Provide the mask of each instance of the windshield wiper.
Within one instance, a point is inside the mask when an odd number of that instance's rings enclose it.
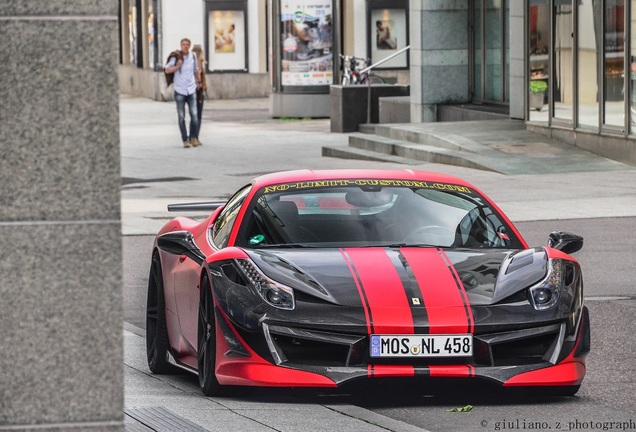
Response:
[[[372,247],[393,248],[415,247],[426,248],[430,248],[439,247],[439,246],[421,243],[413,243],[415,244],[407,243],[390,243],[386,244],[377,244],[362,246],[370,248]]]
[[[319,246],[310,245],[305,243],[279,243],[277,244],[260,244],[255,247],[259,249],[266,248],[315,248]]]

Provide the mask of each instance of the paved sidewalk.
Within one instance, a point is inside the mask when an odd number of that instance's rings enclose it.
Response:
[[[223,199],[257,175],[275,171],[305,168],[316,169],[339,168],[409,168],[448,173],[465,178],[493,198],[514,221],[636,216],[636,168],[625,166],[606,171],[590,171],[574,169],[567,173],[508,175],[456,166],[426,163],[412,165],[321,157],[323,145],[347,146],[348,134],[329,133],[329,120],[282,121],[268,117],[269,100],[207,101],[200,138],[204,146],[184,149],[181,143],[174,104],[122,95],[120,104],[122,176],[122,235],[152,235],[175,214],[167,213],[166,204]],[[294,393],[274,392],[219,398],[206,398],[199,391],[196,377],[153,376],[148,370],[145,358],[145,342],[143,330],[128,324],[125,330],[125,402],[127,431],[163,430],[252,431],[310,431],[406,432],[423,430],[351,405],[330,399],[294,399]],[[523,163],[523,152],[509,154],[516,164]]]
[[[313,169],[346,168],[382,168],[417,169],[447,173],[465,178],[494,199],[514,221],[583,218],[636,215],[636,168],[608,161],[605,165],[611,169],[599,170],[600,163],[592,164],[583,155],[567,173],[557,170],[534,174],[509,175],[457,166],[423,162],[406,165],[399,163],[341,159],[321,156],[323,145],[347,146],[349,134],[330,133],[329,119],[296,121],[270,119],[268,113],[268,99],[223,100],[206,102],[200,136],[203,146],[187,149],[182,148],[176,120],[176,111],[174,103],[122,96],[120,108],[122,148],[122,231],[124,235],[154,234],[172,215],[167,212],[167,204],[181,202],[224,199],[255,176],[275,171],[306,168]],[[509,152],[510,165],[523,165],[527,152]],[[598,156],[590,156],[598,163]]]

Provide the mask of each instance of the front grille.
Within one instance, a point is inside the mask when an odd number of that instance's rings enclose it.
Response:
[[[492,365],[497,366],[528,364],[538,363],[546,360],[544,358],[558,335],[558,334],[548,334],[499,344],[495,344],[491,346],[492,356]]]
[[[287,362],[314,366],[339,366],[343,367],[347,365],[347,361],[349,354],[350,346],[346,345],[325,342],[290,336],[273,334],[272,339],[284,355]]]
[[[474,336],[473,358],[460,357],[454,358],[371,358],[369,352],[369,337],[360,335],[351,335],[278,326],[268,326],[267,332],[275,351],[281,362],[300,365],[330,367],[342,367],[365,366],[371,364],[404,365],[419,366],[465,364],[497,366],[523,365],[546,362],[557,347],[560,325],[555,324],[544,327]]]

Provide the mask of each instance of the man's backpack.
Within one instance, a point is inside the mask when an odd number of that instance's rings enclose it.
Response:
[[[166,73],[164,68],[164,73],[167,87],[168,87],[173,84],[174,78],[174,72],[172,73]],[[174,57],[178,60],[183,58],[183,57],[180,51],[173,51],[168,57],[166,64],[170,62],[171,58]]]

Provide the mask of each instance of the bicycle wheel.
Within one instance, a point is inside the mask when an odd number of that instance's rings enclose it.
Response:
[[[378,75],[372,74],[368,76],[368,80],[369,79],[371,84],[385,84],[385,80],[380,76]]]

